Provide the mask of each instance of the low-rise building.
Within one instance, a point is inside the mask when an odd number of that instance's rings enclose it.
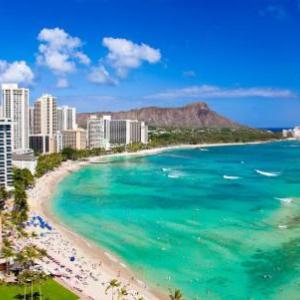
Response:
[[[75,130],[66,130],[61,132],[62,136],[62,142],[63,148],[70,148],[78,150],[86,149],[87,143],[87,137],[86,130],[82,129],[83,128],[79,128]]]
[[[50,153],[51,147],[51,139],[49,135],[43,134],[37,134],[29,136],[29,140],[30,148],[37,154],[45,154]]]
[[[37,164],[37,160],[35,156],[33,151],[31,149],[31,151],[20,153],[21,154],[14,152],[12,158],[13,156],[13,165],[18,168],[23,169],[27,168],[32,174],[35,174],[35,172]]]

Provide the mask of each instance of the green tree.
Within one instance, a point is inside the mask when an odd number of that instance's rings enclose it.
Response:
[[[118,294],[118,300],[119,300],[123,297],[128,295],[128,293],[126,287],[121,287],[123,288],[119,289]]]
[[[3,246],[1,250],[1,253],[2,257],[6,260],[6,273],[9,273],[9,263],[8,263],[11,258],[15,257],[15,254],[11,246]]]
[[[63,160],[77,160],[79,156],[79,151],[76,151],[75,149],[68,147],[66,148],[64,148],[61,153],[63,157]]]
[[[5,188],[4,187],[0,187],[0,214],[2,210],[3,212],[4,206],[5,208],[5,203],[8,198],[8,194]]]
[[[178,289],[176,289],[173,293],[171,290],[169,296],[170,300],[184,300],[183,296],[180,290]]]
[[[17,185],[16,187],[15,185],[14,198],[14,207],[12,212],[12,216],[14,220],[15,224],[20,225],[28,219],[28,210],[27,195],[25,190],[23,186],[19,185]]]
[[[105,290],[105,294],[107,294],[107,293],[111,288],[112,294],[112,300],[113,300],[114,293],[114,289],[118,288],[119,286],[120,288],[121,283],[116,279],[112,279],[108,284],[108,285]]]
[[[24,169],[14,168],[13,172],[14,186],[23,186],[25,190],[33,186],[34,184],[34,177],[30,171],[26,168]]]

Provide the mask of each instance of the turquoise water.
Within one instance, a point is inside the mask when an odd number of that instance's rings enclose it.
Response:
[[[167,291],[171,288],[179,287],[187,299],[300,299],[300,142],[284,142],[258,145],[207,148],[207,152],[199,149],[169,151],[153,156],[119,159],[109,162],[84,168],[64,179],[59,185],[54,196],[53,207],[54,212],[63,222],[74,230],[117,255],[151,285]]]

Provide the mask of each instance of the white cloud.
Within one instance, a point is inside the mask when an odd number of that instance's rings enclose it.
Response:
[[[111,76],[104,66],[100,65],[99,67],[95,67],[93,68],[88,76],[89,81],[97,84],[108,85],[115,85],[119,82],[117,80],[112,77]]]
[[[57,82],[57,85],[55,85],[59,88],[65,88],[69,87],[69,83],[67,79],[65,78],[59,78]]]
[[[102,41],[103,46],[108,48],[109,52],[106,58],[106,62],[113,68],[115,69],[119,77],[126,77],[129,69],[134,69],[140,67],[144,61],[153,64],[159,62],[161,58],[161,54],[159,49],[155,49],[145,44],[136,44],[129,40],[119,38],[105,37]]]
[[[73,37],[66,32],[62,29],[58,28],[48,29],[50,28],[45,28],[40,31],[38,36],[38,40],[42,43],[39,46],[39,53],[37,57],[37,63],[44,66],[48,67],[52,72],[60,76],[64,76],[68,73],[71,73],[75,71],[78,63],[85,65],[90,64],[90,60],[88,56],[81,51],[82,44],[81,40],[77,37]]]
[[[216,98],[214,99],[223,98],[244,98],[251,97],[274,98],[294,98],[297,96],[293,91],[287,89],[265,88],[256,87],[246,88],[224,88],[216,86],[206,85],[202,85],[200,86],[195,86],[179,89],[175,89],[151,95],[145,96],[146,99],[167,99],[190,98],[196,98],[203,99]]]
[[[191,77],[196,77],[196,72],[192,70],[187,70],[189,71],[184,71],[183,74],[184,77],[188,77],[193,78]]]
[[[34,75],[31,69],[27,64],[25,61],[17,61],[10,63],[4,60],[0,60],[0,82],[3,83],[15,83],[32,84],[34,79]]]

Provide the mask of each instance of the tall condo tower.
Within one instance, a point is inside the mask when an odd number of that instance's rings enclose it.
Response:
[[[61,131],[70,130],[75,130],[77,129],[76,118],[76,108],[67,106],[57,107],[57,130]]]
[[[36,100],[34,107],[34,134],[40,134],[49,135],[49,137],[51,137],[56,134],[57,130],[57,117],[56,98],[51,95],[47,94],[44,94],[43,96]]]
[[[34,134],[34,107],[29,107],[29,135],[30,135]]]
[[[2,117],[9,118],[12,122],[13,127],[12,134],[13,150],[17,152],[27,151],[29,147],[29,90],[24,88],[19,88],[17,84],[2,84],[1,88],[2,112]]]
[[[0,118],[0,186],[8,189],[12,188],[13,182],[12,159],[12,123],[10,119],[4,118]]]

